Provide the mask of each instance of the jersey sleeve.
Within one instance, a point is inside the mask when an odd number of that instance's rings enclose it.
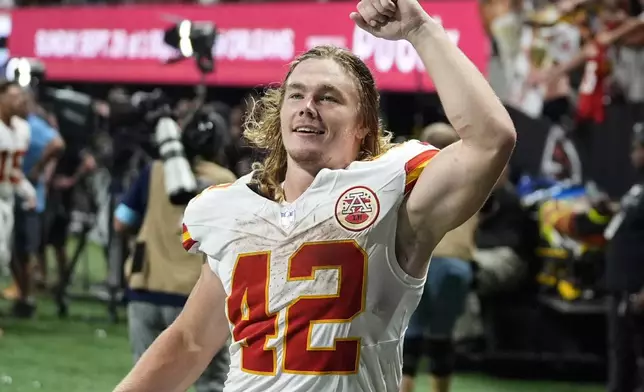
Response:
[[[197,242],[192,236],[188,227],[185,222],[185,217],[182,226],[182,244],[185,250],[190,253],[197,253],[198,249]]]
[[[204,241],[204,222],[202,222],[199,216],[200,212],[203,207],[199,200],[199,196],[197,196],[188,204],[184,212],[184,215],[182,223],[182,245],[187,252],[192,253],[198,253],[200,250],[200,241]]]
[[[182,244],[185,250],[191,253],[195,253],[199,252],[207,253],[204,247],[209,235],[213,232],[214,221],[217,217],[212,214],[221,211],[221,205],[223,198],[227,198],[226,189],[229,184],[217,186],[211,186],[192,199],[188,204],[184,212],[182,224]]]
[[[440,150],[432,145],[415,140],[411,140],[392,148],[393,158],[401,169],[405,178],[404,183],[404,195],[408,195],[413,189],[418,179],[427,165],[433,157],[437,155]]]

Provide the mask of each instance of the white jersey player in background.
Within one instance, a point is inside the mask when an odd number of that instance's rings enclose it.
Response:
[[[418,303],[432,250],[445,233],[469,219],[482,205],[510,157],[517,136],[510,117],[482,75],[415,0],[361,0],[351,17],[357,25],[377,37],[392,40],[404,39],[413,45],[434,81],[446,113],[462,140],[440,151],[415,141],[391,147],[378,119],[379,99],[373,78],[365,64],[349,51],[330,47],[315,47],[294,61],[281,88],[268,91],[255,107],[246,124],[245,135],[269,153],[262,166],[230,186],[208,189],[188,205],[184,218],[184,246],[191,251],[203,251],[208,261],[182,315],[155,341],[116,391],[183,391],[191,385],[232,332],[231,364],[225,391],[256,392],[397,391],[401,379],[402,343],[408,320]]]
[[[30,141],[30,130],[28,122],[21,117],[25,117],[27,112],[27,97],[25,92],[17,83],[3,80],[0,84],[0,272],[5,273],[9,265],[11,257],[11,250],[13,245],[12,238],[14,223],[14,214],[15,194],[19,195],[28,208],[34,208],[36,203],[36,195],[35,190],[22,171],[22,165],[23,157],[28,149]]]

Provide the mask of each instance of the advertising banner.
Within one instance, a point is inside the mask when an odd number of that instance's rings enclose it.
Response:
[[[193,59],[170,65],[163,64],[178,53],[163,42],[163,31],[182,19],[213,22],[220,33],[215,45],[216,70],[205,79],[211,85],[247,86],[251,87],[281,82],[290,61],[307,49],[320,44],[332,44],[348,48],[365,60],[373,71],[380,89],[395,91],[432,91],[433,87],[411,45],[404,41],[393,42],[375,38],[356,27],[348,16],[355,8],[355,3],[301,3],[290,2],[257,4],[96,7],[74,7],[17,9],[12,11],[12,29],[8,47],[12,56],[39,58],[45,63],[49,80],[67,81],[172,84],[194,84],[201,79]],[[442,23],[451,38],[484,73],[491,48],[484,33],[478,12],[477,0],[443,0],[422,3],[425,9]]]

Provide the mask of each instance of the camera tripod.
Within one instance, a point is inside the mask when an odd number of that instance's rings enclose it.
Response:
[[[69,297],[68,290],[78,264],[83,258],[86,262],[86,266],[89,262],[87,252],[88,236],[97,223],[97,216],[99,209],[94,192],[88,178],[86,178],[78,184],[78,188],[73,191],[84,194],[87,201],[86,211],[82,213],[81,218],[76,220],[80,223],[81,227],[78,233],[76,246],[71,257],[61,273],[60,280],[55,292],[55,299],[58,309],[58,316],[62,318],[67,317],[69,312]],[[89,278],[87,271],[84,281],[85,289],[89,289]],[[64,213],[71,213],[71,211],[67,211]]]

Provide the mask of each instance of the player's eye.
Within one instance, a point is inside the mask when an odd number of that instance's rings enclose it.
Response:
[[[301,99],[303,98],[303,94],[299,93],[293,93],[289,95],[289,99]]]
[[[324,101],[337,103],[339,101],[336,98],[330,95],[325,95],[321,97],[321,101]]]

